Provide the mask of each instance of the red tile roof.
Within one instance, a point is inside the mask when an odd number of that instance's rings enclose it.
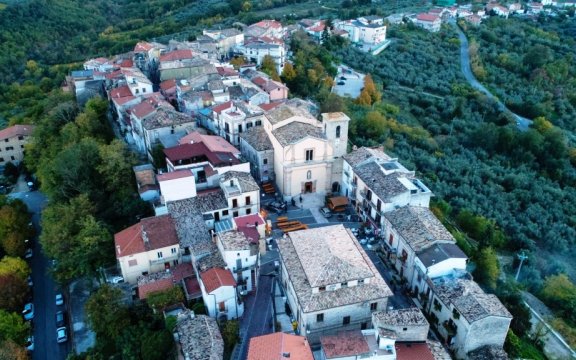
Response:
[[[110,97],[114,99],[115,98],[120,98],[125,97],[132,96],[132,92],[131,92],[129,87],[127,86],[123,86],[112,89],[110,92]]]
[[[116,256],[118,258],[139,253],[179,244],[179,242],[172,218],[168,214],[156,217],[151,217],[140,220],[140,223],[131,226],[115,234]]]
[[[137,99],[136,97],[132,96],[126,96],[128,97],[114,98],[113,97],[113,102],[117,105],[123,105],[127,103],[136,99]]]
[[[397,356],[397,360],[434,360],[434,357],[429,347],[426,343],[397,343],[395,344]]]
[[[160,83],[160,85],[159,85],[162,90],[166,91],[168,90],[176,87],[176,80],[174,79],[169,79],[171,80],[166,80]]]
[[[218,74],[222,76],[237,76],[238,74],[239,73],[235,70],[231,68],[225,67],[216,67]]]
[[[215,290],[221,287],[226,286],[236,286],[236,282],[231,272],[227,270],[220,268],[212,268],[200,274],[201,278],[207,293],[211,293]]]
[[[172,268],[171,269],[171,274],[172,272],[174,282],[179,282],[184,279],[194,275],[195,274],[194,269],[191,263],[181,263]]]
[[[154,281],[138,286],[138,295],[140,299],[146,299],[151,293],[166,290],[172,288],[174,285],[172,278],[165,278]]]
[[[280,22],[273,20],[264,20],[249,26],[255,26],[263,28],[278,28],[276,29],[282,28],[282,24]]]
[[[250,360],[287,360],[283,355],[289,353],[291,359],[304,360],[314,360],[311,349],[305,337],[277,332],[272,334],[255,337],[250,339],[248,354],[247,359]]]
[[[425,21],[432,22],[436,21],[440,18],[439,17],[433,14],[422,13],[417,15],[417,20],[421,21]]]
[[[32,125],[15,125],[4,129],[0,131],[0,140],[3,140],[11,138],[18,136],[30,136],[34,130],[34,126]]]
[[[134,66],[133,61],[134,60],[129,59],[125,59],[121,61],[119,65],[122,68],[129,68]]]
[[[157,179],[159,182],[166,181],[183,178],[188,177],[193,177],[194,175],[191,171],[190,169],[182,169],[171,172],[169,172],[157,175]]]
[[[269,111],[275,108],[280,105],[282,104],[278,102],[274,102],[276,103],[263,104],[257,105],[265,111]]]
[[[265,86],[267,84],[268,80],[262,77],[257,77],[253,79],[252,78],[252,82],[257,85],[261,87]]]
[[[138,53],[139,52],[146,52],[152,49],[153,48],[152,44],[145,42],[139,42],[135,45],[134,52]]]
[[[265,224],[264,220],[260,214],[253,214],[239,217],[233,219],[236,224],[237,229],[241,232],[254,243],[257,243],[260,237],[258,230],[256,227]]]
[[[334,335],[322,336],[320,340],[324,352],[327,358],[354,357],[362,355],[370,352],[370,349],[364,337],[360,331],[344,331]]]
[[[194,55],[193,51],[189,49],[183,49],[179,50],[176,50],[172,51],[160,56],[160,62],[167,61],[171,61],[189,59],[193,59]]]
[[[217,152],[228,152],[236,154],[240,154],[240,151],[227,141],[223,138],[219,136],[201,134],[197,131],[193,131],[179,140],[179,144],[191,143],[195,143],[202,142],[207,146],[210,151]]]
[[[190,297],[201,296],[201,288],[197,278],[195,277],[189,277],[185,279],[184,280],[184,285],[187,293]]]
[[[147,101],[143,101],[132,108],[132,114],[137,118],[142,119],[147,116],[155,112],[156,111],[155,107],[148,102]]]
[[[217,113],[219,114],[223,111],[232,107],[232,101],[229,101],[213,107],[212,110]]]
[[[232,153],[226,152],[211,152],[204,143],[195,143],[193,144],[184,144],[164,149],[164,154],[174,165],[177,161],[190,159],[194,163],[208,161],[214,166],[230,164],[239,164],[240,162]]]

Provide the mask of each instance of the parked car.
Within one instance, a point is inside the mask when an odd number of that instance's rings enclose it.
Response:
[[[110,283],[116,284],[123,283],[124,283],[124,278],[121,276],[116,276],[111,279],[110,278]]]
[[[340,80],[346,80],[348,79],[344,76],[342,76],[341,75]]]
[[[25,252],[25,259],[31,259],[33,256],[33,250],[30,248],[28,248]]]
[[[34,351],[34,336],[29,336],[26,341],[26,347],[27,351]]]
[[[28,276],[27,278],[27,282],[29,287],[33,287],[33,281],[31,276]]]
[[[57,306],[60,306],[64,304],[64,299],[62,293],[57,293],[55,298],[55,302]]]
[[[338,81],[337,84],[338,85],[343,86],[341,85],[345,85],[345,82],[343,81]]]
[[[64,327],[65,325],[65,312],[63,311],[58,311],[56,314],[56,326],[57,328]]]
[[[34,317],[34,307],[33,303],[28,303],[24,306],[24,310],[22,312],[23,315],[25,320],[32,320]]]
[[[59,343],[63,343],[67,341],[68,340],[67,335],[67,328],[65,327],[61,327],[57,328],[57,342]]]
[[[326,218],[330,218],[332,216],[332,212],[328,208],[324,207],[320,209],[320,213]]]
[[[286,211],[286,203],[278,201],[274,201],[266,205],[266,209],[270,211],[277,212],[275,213],[280,214]]]

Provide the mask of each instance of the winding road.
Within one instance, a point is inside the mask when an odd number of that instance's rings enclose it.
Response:
[[[451,23],[457,31],[460,39],[460,48],[461,70],[464,76],[471,86],[485,94],[489,98],[497,102],[499,109],[502,111],[511,113],[516,119],[518,129],[525,131],[529,128],[533,121],[514,113],[504,105],[504,104],[476,79],[471,69],[469,53],[469,44],[466,36],[455,22],[451,22]]]

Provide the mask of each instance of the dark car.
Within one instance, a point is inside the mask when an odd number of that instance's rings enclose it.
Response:
[[[344,81],[340,81],[336,84],[339,85],[345,85],[345,82]]]
[[[270,211],[275,212],[278,214],[280,214],[286,211],[286,207],[287,207],[285,202],[275,201],[272,202],[266,205],[266,209]]]
[[[341,75],[340,80],[346,80],[347,78],[343,76],[342,77]]]
[[[56,326],[57,328],[64,327],[65,325],[65,312],[63,311],[58,311],[56,314]]]

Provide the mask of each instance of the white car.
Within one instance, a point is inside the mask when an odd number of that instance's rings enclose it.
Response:
[[[124,278],[121,276],[116,276],[111,279],[110,278],[110,283],[116,284],[123,283],[124,283]]]
[[[57,306],[60,306],[64,304],[64,299],[62,293],[57,293],[55,298],[55,302]]]
[[[25,258],[27,259],[31,259],[33,256],[33,250],[30,248],[28,248],[25,253]]]
[[[67,341],[68,340],[67,335],[67,331],[66,327],[59,327],[61,328],[57,328],[57,342],[59,343],[63,343]]]
[[[27,351],[34,351],[34,336],[29,336],[27,339],[26,343],[26,347]]]

